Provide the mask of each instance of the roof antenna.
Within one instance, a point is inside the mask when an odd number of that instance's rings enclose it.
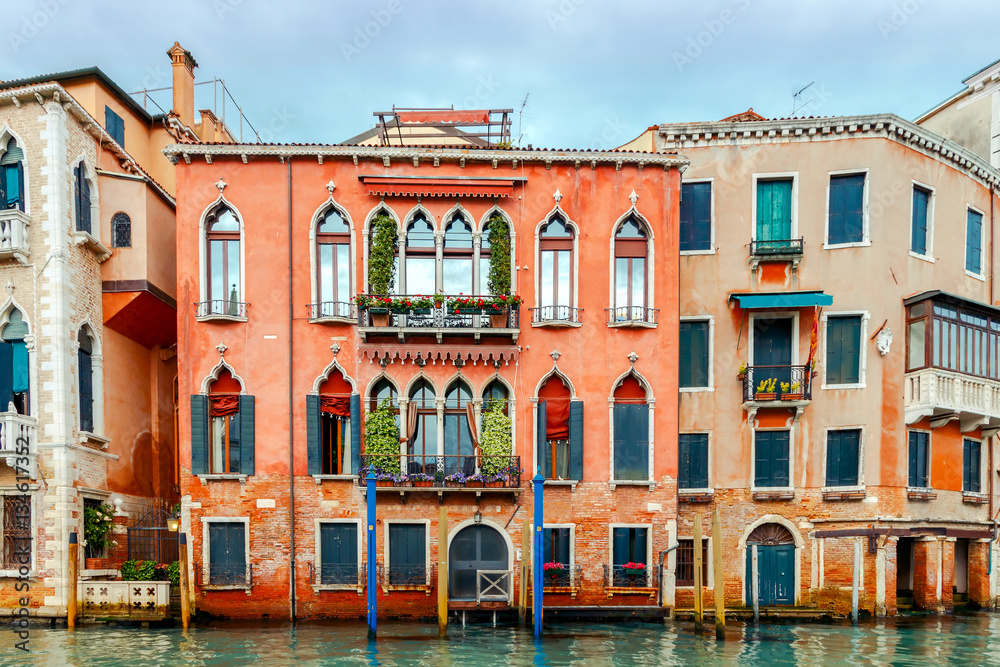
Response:
[[[530,93],[529,91],[523,100],[519,110],[518,129],[518,137],[517,141],[515,145],[520,147],[523,134],[521,131],[521,123],[523,112],[526,107]]]
[[[807,102],[800,106],[796,107],[796,102],[800,95],[806,90],[816,82],[812,82],[801,89],[797,92],[793,94],[793,106],[791,114],[794,117],[797,111],[802,108],[808,105],[812,100],[812,98]]]

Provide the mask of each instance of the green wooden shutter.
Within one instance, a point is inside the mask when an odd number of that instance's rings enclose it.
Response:
[[[23,340],[11,342],[12,348],[12,391],[15,393],[29,392],[29,360],[27,347]]]
[[[568,424],[570,445],[569,478],[573,480],[582,480],[584,436],[583,401],[570,401],[570,407]]]
[[[307,467],[309,475],[317,475],[322,473],[321,436],[320,411],[320,397],[316,395],[306,395],[306,424],[307,446]]]
[[[771,449],[772,459],[772,477],[774,486],[781,487],[788,486],[789,482],[789,431],[777,431],[772,434],[772,445]]]
[[[860,380],[860,341],[861,318],[857,316],[845,316],[843,317],[829,317],[827,323],[827,356],[826,363],[828,384],[857,384]]]
[[[547,452],[547,432],[546,401],[541,401],[537,404],[536,425],[537,432],[536,445],[536,460],[541,461],[541,468],[543,476],[547,479],[552,478],[551,462]]]
[[[680,434],[678,441],[678,488],[683,489],[694,488],[691,481],[692,463],[692,446],[693,434]]]
[[[771,448],[772,432],[764,431],[757,431],[754,437],[754,444],[755,478],[754,485],[762,487],[772,486],[771,461]]]
[[[255,467],[255,413],[254,396],[241,395],[239,400],[241,438],[240,449],[240,473],[244,475],[253,475]]]
[[[612,533],[612,555],[613,565],[623,565],[629,561],[629,528],[613,528]]]
[[[828,431],[827,436],[826,479],[826,486],[840,486],[840,468],[841,446],[841,438],[842,432],[838,431]]]
[[[757,241],[789,240],[791,236],[791,198],[792,180],[757,181]]]
[[[208,474],[209,425],[208,396],[197,394],[191,396],[191,472],[195,475]]]
[[[927,251],[928,214],[929,192],[917,187],[913,187],[911,233],[911,251],[921,255],[925,255]]]
[[[350,474],[356,475],[360,475],[361,463],[361,429],[362,417],[361,410],[360,395],[355,393],[350,396],[350,427],[351,469]]]
[[[909,432],[908,463],[908,486],[915,487],[919,486],[917,482],[917,436],[920,435],[916,432]]]
[[[691,461],[692,465],[691,476],[691,482],[694,488],[708,488],[708,434],[695,434],[692,439],[692,454]]]

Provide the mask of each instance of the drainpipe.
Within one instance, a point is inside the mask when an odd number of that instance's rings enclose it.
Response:
[[[293,255],[292,250],[292,187],[291,158],[287,157],[288,212],[288,271],[289,275],[288,290],[288,370],[289,392],[289,503],[290,525],[290,608],[292,621],[296,620],[296,566],[295,533],[294,453],[294,434],[293,355],[292,329],[293,321],[292,284]]]
[[[666,550],[660,551],[659,556],[658,583],[658,606],[662,607],[663,603],[663,592],[662,588],[663,576],[663,570],[665,559],[670,552],[678,548],[679,544],[675,544],[674,546],[670,547]]]

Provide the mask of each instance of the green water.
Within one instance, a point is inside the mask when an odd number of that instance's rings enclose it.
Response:
[[[337,665],[341,664],[486,666],[491,665],[863,665],[1000,665],[1000,615],[981,614],[955,617],[915,617],[854,628],[846,624],[760,625],[730,624],[725,642],[717,642],[712,632],[696,637],[689,623],[553,624],[539,644],[523,630],[485,626],[451,627],[448,639],[440,639],[434,624],[382,624],[378,642],[367,642],[364,624],[301,623],[295,626],[223,623],[193,630],[86,627],[75,630],[30,628],[30,654],[14,650],[15,634],[7,628],[0,632],[0,665],[92,666],[201,665]]]

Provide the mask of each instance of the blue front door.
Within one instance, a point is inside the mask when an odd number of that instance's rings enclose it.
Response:
[[[760,606],[789,605],[794,604],[794,544],[774,545],[758,545],[759,602]],[[748,606],[752,606],[752,545],[748,543],[746,561],[746,598]]]

